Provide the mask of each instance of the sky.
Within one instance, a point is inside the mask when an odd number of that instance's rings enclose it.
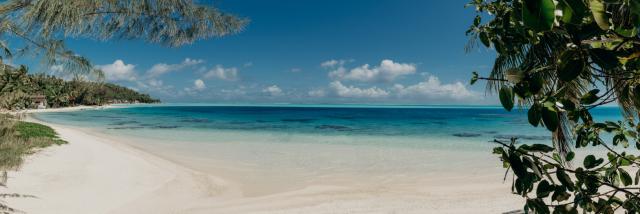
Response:
[[[483,83],[472,86],[468,85],[472,70],[487,74],[495,56],[494,51],[482,48],[465,53],[465,46],[469,39],[465,34],[475,15],[473,8],[465,8],[466,0],[435,1],[427,0],[225,0],[218,0],[211,3],[222,10],[251,20],[245,30],[238,34],[216,39],[203,40],[178,48],[170,48],[135,40],[97,41],[86,39],[67,40],[68,48],[88,58],[104,71],[108,81],[129,87],[169,102],[226,103],[306,103],[323,104],[330,103],[421,104],[497,104],[495,97],[486,96]],[[38,71],[56,71],[55,67],[46,68],[35,66]]]

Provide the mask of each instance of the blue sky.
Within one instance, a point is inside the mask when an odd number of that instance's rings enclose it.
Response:
[[[137,41],[116,41],[68,40],[68,47],[91,60],[105,71],[108,81],[131,87],[159,98],[166,102],[249,103],[373,103],[396,104],[477,104],[496,103],[494,98],[485,98],[483,85],[468,86],[471,71],[487,72],[495,55],[492,51],[481,48],[466,54],[464,48],[468,40],[464,33],[475,15],[473,9],[464,7],[466,0],[437,1],[413,0],[269,0],[220,0],[213,3],[222,10],[248,18],[252,21],[242,33],[223,38],[201,41],[179,48],[169,48]],[[38,68],[38,70],[51,70],[51,68]]]

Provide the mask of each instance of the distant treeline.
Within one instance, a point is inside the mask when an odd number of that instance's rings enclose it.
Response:
[[[64,107],[80,105],[100,105],[116,103],[156,103],[160,101],[151,97],[147,94],[142,94],[128,88],[109,83],[94,82],[77,79],[66,81],[60,78],[43,74],[28,74],[26,67],[22,66],[16,69],[5,65],[0,65],[0,108],[7,109],[17,109],[51,107]]]

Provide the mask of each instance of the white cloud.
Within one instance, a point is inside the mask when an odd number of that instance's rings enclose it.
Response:
[[[322,89],[313,89],[315,90],[310,90],[308,93],[309,96],[314,97],[325,97],[326,95],[326,91]]]
[[[399,97],[419,98],[436,99],[442,100],[443,99],[464,100],[473,99],[477,99],[478,94],[468,89],[463,83],[459,82],[452,83],[448,84],[442,84],[437,76],[429,76],[427,79],[421,82],[414,85],[404,86],[400,84],[396,84],[393,89]]]
[[[192,66],[204,63],[204,60],[200,59],[196,59],[186,58],[185,59],[182,63],[183,64],[181,65]]]
[[[335,80],[347,80],[365,82],[380,82],[378,81],[390,82],[401,76],[413,74],[416,72],[416,64],[398,63],[388,59],[386,59],[381,61],[380,65],[371,67],[368,63],[352,69],[348,71],[342,64],[334,60],[328,61],[321,64],[324,67],[330,67],[335,69],[328,73],[330,77]]]
[[[159,63],[152,66],[146,73],[147,76],[152,78],[160,76],[166,73],[175,71],[200,64],[204,62],[204,60],[198,59],[185,58],[181,63],[177,64],[173,64]]]
[[[267,93],[272,96],[281,96],[283,93],[282,89],[280,89],[277,85],[273,85],[263,89],[262,91],[263,93]]]
[[[234,81],[238,79],[238,71],[237,67],[225,68],[221,65],[216,65],[215,67],[206,72],[203,76],[203,78],[208,79],[213,78],[222,79],[220,80]]]
[[[163,82],[162,80],[150,79],[148,82],[149,85],[153,87],[161,87],[163,86]]]
[[[300,68],[293,68],[289,70],[291,71],[289,72],[296,73],[300,72],[303,70]]]
[[[175,88],[171,85],[165,85],[163,81],[161,80],[153,79],[149,79],[145,81],[139,81],[141,80],[136,81],[136,87],[138,91],[149,92],[151,92],[155,94],[163,94],[161,95],[172,97],[176,95],[174,89]]]
[[[54,65],[50,67],[50,72],[55,73],[62,73],[64,70],[64,66],[62,65]]]
[[[360,88],[353,86],[347,86],[343,85],[340,81],[335,81],[330,83],[329,87],[332,89],[335,94],[341,97],[354,98],[382,98],[387,97],[391,94],[389,92],[383,89],[376,87],[364,88]]]
[[[342,59],[338,60],[332,59],[321,63],[320,66],[324,68],[330,68],[341,67],[345,65],[347,63],[355,61],[352,59],[346,60]]]
[[[198,79],[194,81],[194,85],[193,89],[200,91],[204,90],[206,87],[206,86],[203,80],[199,79]]]
[[[127,81],[135,81],[136,79],[135,65],[131,64],[125,64],[122,60],[118,59],[111,64],[101,65],[97,65],[96,68],[101,69],[104,73],[106,79],[112,81],[126,80]]]
[[[321,63],[321,67],[330,68],[328,67],[333,67],[339,64],[342,60],[340,61],[332,59],[333,60],[329,60]]]

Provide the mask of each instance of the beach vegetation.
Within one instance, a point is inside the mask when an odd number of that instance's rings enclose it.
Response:
[[[176,47],[192,43],[198,40],[220,37],[240,32],[248,22],[247,19],[223,12],[209,4],[190,0],[151,0],[147,1],[101,0],[8,0],[0,2],[0,64],[3,71],[0,104],[6,108],[19,109],[30,107],[34,98],[40,100],[43,95],[51,107],[57,107],[81,104],[103,104],[142,95],[128,89],[111,84],[101,83],[104,78],[103,72],[95,67],[89,59],[75,53],[66,47],[64,39],[123,40],[138,40],[170,47]],[[23,155],[32,151],[30,146],[47,137],[25,137],[48,133],[40,128],[24,124],[17,127],[25,132],[21,136],[16,129],[15,120],[4,115],[0,117],[0,159],[3,170],[15,169],[20,165]],[[26,68],[14,69],[6,69],[7,60],[27,56],[38,58],[44,68],[54,67],[75,80],[67,81],[44,75],[27,75]],[[15,211],[0,200],[0,212],[6,213]],[[4,178],[2,184],[6,183],[6,172]],[[144,102],[138,96],[137,101]]]
[[[76,78],[72,80],[67,81],[57,77],[43,74],[29,74],[24,66],[17,69],[0,65],[0,109],[7,109],[11,110],[43,107],[46,108],[52,108],[67,107],[81,105],[99,105],[119,103],[156,103],[160,101],[151,97],[147,94],[140,93],[128,88],[109,83],[89,81]]]
[[[220,37],[240,32],[248,22],[247,19],[223,12],[207,3],[189,0],[114,1],[96,0],[80,0],[76,1],[60,0],[8,0],[0,3],[0,60],[24,56],[34,56],[41,59],[40,61],[45,67],[56,66],[66,73],[88,75],[96,77],[102,76],[102,72],[91,64],[90,60],[75,53],[66,47],[65,38],[104,40],[140,40],[169,47],[175,47],[193,43],[197,40]]]
[[[59,145],[67,143],[67,142],[59,138],[57,133],[50,127],[40,124],[29,122],[21,121],[15,116],[7,114],[0,114],[0,187],[6,187],[8,176],[7,171],[18,169],[24,161],[25,156],[32,154],[39,149],[54,145]],[[11,213],[19,211],[5,204],[0,201],[0,213]],[[0,198],[15,197],[33,197],[33,196],[11,193],[0,193]]]
[[[640,145],[638,133],[640,129],[638,122],[640,110],[640,39],[638,32],[640,25],[640,0],[474,0],[466,6],[476,9],[477,15],[466,34],[471,37],[467,50],[485,47],[497,53],[492,69],[487,73],[473,72],[471,83],[485,80],[489,92],[498,93],[500,102],[507,111],[519,109],[527,112],[527,119],[532,126],[547,128],[553,140],[548,144],[525,144],[514,138],[509,141],[493,140],[498,145],[493,151],[508,171],[504,179],[512,181],[512,192],[524,199],[523,209],[524,213],[640,213]],[[620,108],[621,116],[619,121],[600,121],[591,116],[591,111],[601,106],[615,104]]]

